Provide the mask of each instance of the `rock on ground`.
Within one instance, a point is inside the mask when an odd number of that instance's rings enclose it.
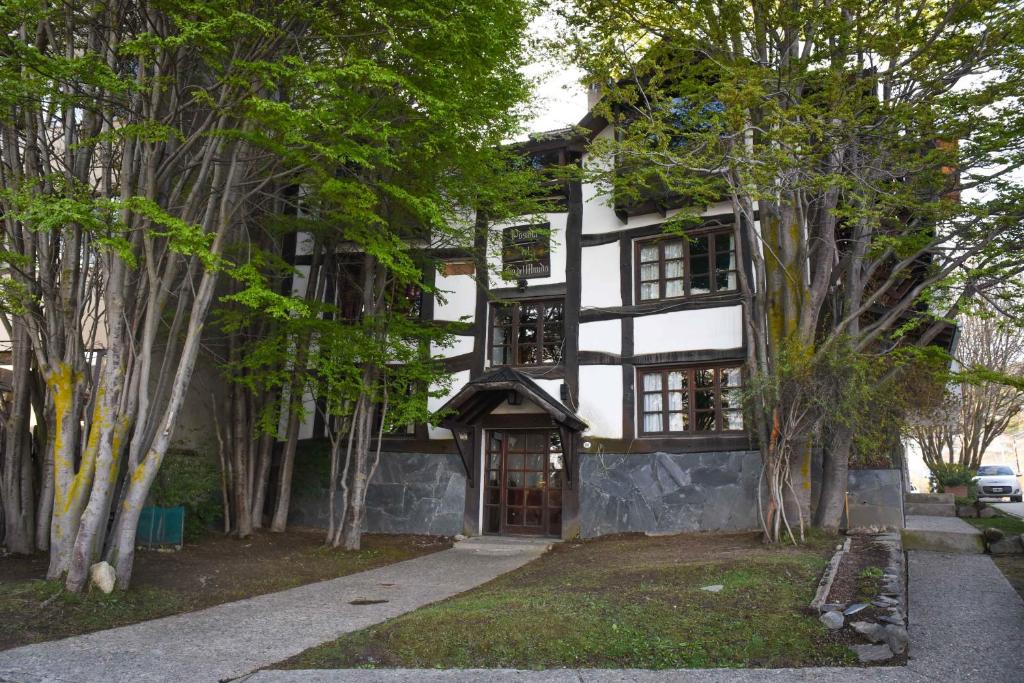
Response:
[[[897,654],[901,654],[906,651],[909,643],[909,638],[907,630],[903,626],[890,624],[885,626],[886,643],[893,652]]]
[[[845,620],[841,612],[833,610],[823,613],[818,619],[830,630],[836,630],[843,627]]]
[[[989,543],[988,547],[991,554],[996,555],[1019,554],[1024,553],[1024,546],[1021,538],[1015,536],[1011,536]]]
[[[860,635],[864,637],[873,643],[878,643],[886,640],[886,630],[883,625],[875,623],[860,621],[851,623],[851,628]]]
[[[89,572],[90,584],[97,588],[105,594],[109,594],[114,590],[116,576],[113,567],[104,561],[91,565]]]
[[[875,645],[871,644],[853,645],[851,649],[857,654],[859,661],[863,663],[887,661],[894,656],[892,652],[887,644],[881,644]]]

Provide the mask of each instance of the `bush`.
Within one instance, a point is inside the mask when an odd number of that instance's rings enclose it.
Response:
[[[939,492],[943,492],[947,487],[960,486],[970,486],[975,475],[974,471],[957,463],[946,463],[935,463],[929,466],[931,471],[932,477]]]
[[[152,504],[161,507],[185,506],[186,511],[185,518],[185,540],[195,540],[200,537],[220,519],[223,513],[220,489],[220,476],[219,465],[213,458],[188,450],[169,450],[159,471],[152,492]]]

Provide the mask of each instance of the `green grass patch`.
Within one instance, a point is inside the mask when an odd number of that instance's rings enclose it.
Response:
[[[988,518],[961,518],[970,524],[980,529],[991,528],[995,528],[1001,530],[1007,535],[1024,534],[1024,519],[1008,515],[1001,512],[997,512],[996,516]]]
[[[0,614],[25,616],[39,615],[38,621],[19,619],[0,619],[0,640],[14,639],[30,642],[49,638],[55,626],[59,635],[88,632],[175,614],[187,609],[188,601],[174,591],[151,588],[144,588],[128,591],[119,591],[106,595],[98,591],[77,594],[66,591],[62,581],[33,580],[0,584]]]
[[[831,638],[819,622],[806,609],[827,559],[820,548],[764,549],[755,541],[738,551],[687,553],[685,536],[666,539],[636,538],[566,544],[531,564],[472,591],[312,649],[281,665],[287,668],[406,667],[425,668],[503,667],[537,669],[564,667],[665,668],[838,665],[853,663],[852,653]],[[723,584],[720,594],[699,590],[710,584]],[[708,537],[696,537],[706,545]]]

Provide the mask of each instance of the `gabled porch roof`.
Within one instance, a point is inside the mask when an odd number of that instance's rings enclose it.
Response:
[[[471,380],[438,410],[447,413],[439,423],[453,431],[477,425],[499,405],[512,395],[517,395],[528,400],[551,416],[554,423],[575,432],[582,432],[588,425],[569,408],[551,396],[526,374],[509,367],[501,367]]]

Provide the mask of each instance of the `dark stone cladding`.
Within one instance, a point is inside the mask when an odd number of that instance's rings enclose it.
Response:
[[[667,533],[688,531],[749,530],[758,528],[757,489],[761,468],[759,451],[725,451],[715,452],[672,454],[661,452],[642,454],[581,454],[580,514],[581,536],[585,538],[625,532]]]
[[[465,473],[457,454],[381,453],[381,460],[368,489],[366,501],[367,511],[365,530],[372,533],[403,533],[451,536],[463,532],[463,516],[465,504]],[[327,491],[319,490],[293,499],[289,524],[326,529],[328,525]]]

